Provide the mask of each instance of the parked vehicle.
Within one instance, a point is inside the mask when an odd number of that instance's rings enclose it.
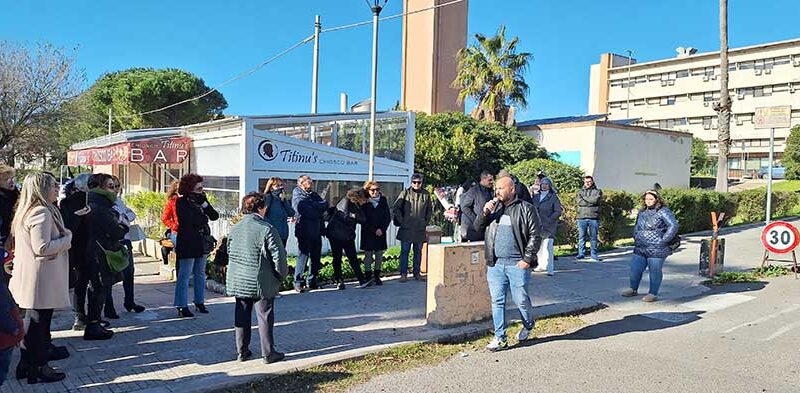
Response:
[[[773,167],[772,168],[772,179],[785,179],[785,167],[778,165]],[[762,179],[768,179],[768,167],[764,166],[758,172],[758,177]]]

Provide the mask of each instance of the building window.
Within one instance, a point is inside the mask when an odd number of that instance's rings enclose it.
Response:
[[[773,64],[776,66],[779,65],[789,64],[791,61],[790,57],[788,56],[781,56],[783,57],[778,57],[774,58]]]
[[[738,63],[738,69],[741,70],[753,69],[755,66],[755,62],[753,61],[744,61],[746,62],[742,62]]]
[[[784,92],[789,90],[789,84],[787,83],[787,84],[772,85],[772,91],[775,92]]]
[[[648,81],[657,81],[661,80],[662,76],[661,74],[653,74],[647,76]]]
[[[681,70],[676,73],[676,78],[684,78],[689,76],[689,71],[687,70]]]
[[[640,106],[645,105],[645,99],[638,99],[633,101],[635,107],[636,106]]]
[[[667,97],[662,97],[660,100],[660,105],[663,106],[670,105],[674,105],[676,100],[676,97],[674,96],[671,96]]]

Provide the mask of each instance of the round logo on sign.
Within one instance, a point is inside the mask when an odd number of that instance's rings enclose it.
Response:
[[[800,242],[800,233],[797,228],[788,222],[780,221],[775,221],[766,226],[763,230],[761,236],[762,243],[767,250],[774,253],[787,253],[792,251],[797,247]]]
[[[258,148],[258,152],[262,159],[266,161],[271,161],[275,159],[277,155],[277,148],[270,140],[265,140],[260,143]]]

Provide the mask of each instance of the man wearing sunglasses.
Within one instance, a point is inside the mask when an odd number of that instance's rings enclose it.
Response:
[[[410,248],[414,246],[413,269],[414,280],[423,281],[420,270],[422,246],[425,239],[425,233],[426,227],[430,221],[433,207],[430,195],[423,187],[423,175],[419,173],[414,173],[411,178],[411,187],[402,191],[393,204],[392,212],[394,223],[398,228],[396,239],[401,240],[400,269],[400,282],[407,282],[408,259]]]

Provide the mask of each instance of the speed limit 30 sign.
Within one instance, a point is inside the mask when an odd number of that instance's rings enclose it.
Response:
[[[781,254],[791,252],[797,247],[800,242],[800,233],[797,228],[788,222],[780,221],[775,221],[766,226],[762,232],[761,237],[761,241],[765,248],[771,252]]]

